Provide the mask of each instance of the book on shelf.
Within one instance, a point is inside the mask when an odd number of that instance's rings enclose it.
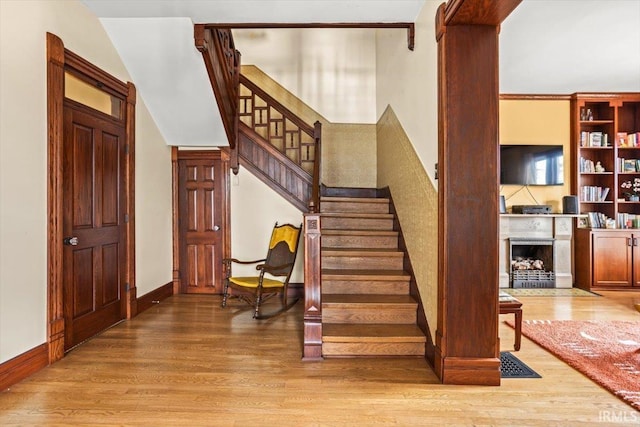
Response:
[[[618,213],[617,218],[616,224],[617,228],[625,229],[634,228],[640,228],[640,216],[635,214],[627,213]]]
[[[618,132],[616,135],[617,147],[629,148],[638,147],[640,143],[640,132],[633,132],[629,133],[625,132]]]
[[[580,134],[580,147],[605,147],[609,146],[608,138],[608,134],[599,131],[595,132],[582,131]]]
[[[637,172],[637,160],[635,159],[625,159],[624,161],[623,168],[623,172]]]
[[[606,219],[607,219],[605,215],[599,212],[587,212],[587,216],[588,224],[590,228],[605,228],[606,226]]]
[[[582,186],[580,191],[581,201],[586,202],[604,202],[610,190],[609,187],[589,186]]]
[[[580,159],[580,172],[583,173],[595,173],[595,165],[593,161],[582,157]]]
[[[589,133],[589,138],[588,143],[590,147],[601,147],[602,145],[602,132],[593,132]]]

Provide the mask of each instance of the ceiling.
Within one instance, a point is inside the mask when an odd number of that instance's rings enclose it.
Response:
[[[80,0],[99,18],[113,42],[156,123],[169,145],[225,145],[226,138],[201,55],[195,48],[193,40],[193,23],[259,23],[415,22],[424,4],[428,2],[439,4],[441,0],[313,0],[303,1],[281,0],[272,1],[250,0]],[[640,0],[524,0],[502,25],[500,37],[500,93],[543,94],[565,94],[581,91],[640,91]]]

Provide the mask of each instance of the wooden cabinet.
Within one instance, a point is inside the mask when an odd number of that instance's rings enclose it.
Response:
[[[609,219],[609,225],[615,224],[615,229],[595,228],[604,224],[590,224],[593,228],[577,229],[575,235],[575,286],[587,289],[629,289],[640,290],[640,250],[638,245],[640,241],[640,201],[628,196],[634,191],[634,181],[640,194],[640,93],[576,93],[571,96],[571,111],[572,193],[579,197],[579,210],[581,214],[593,213],[590,218],[604,217]]]
[[[640,122],[640,93],[608,94],[586,94],[578,93],[571,96],[571,142],[573,164],[572,171],[572,193],[578,195],[580,213],[596,212],[616,221],[616,228],[633,228],[631,219],[636,215],[640,218],[640,201],[627,200],[625,193],[632,192],[630,188],[637,177],[640,191]],[[634,228],[640,228],[640,221],[637,221]]]
[[[617,289],[640,290],[640,230],[622,230],[577,229],[575,237],[575,252],[576,286],[586,290],[603,289]]]

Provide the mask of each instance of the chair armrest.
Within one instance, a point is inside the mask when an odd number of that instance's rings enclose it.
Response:
[[[275,266],[269,266],[265,264],[261,264],[257,266],[256,267],[257,270],[262,270],[266,272],[277,271],[281,270],[286,267],[292,267],[294,263],[288,263],[283,265]]]
[[[233,258],[226,258],[222,260],[223,263],[227,263],[229,264],[233,262],[233,263],[244,264],[254,264],[265,261],[267,259],[263,259],[251,261],[243,261]]]

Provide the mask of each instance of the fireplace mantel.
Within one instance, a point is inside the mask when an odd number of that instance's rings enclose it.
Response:
[[[554,267],[556,288],[571,288],[573,284],[572,252],[573,224],[574,219],[580,215],[548,214],[500,214],[499,266],[499,288],[509,288],[510,258],[509,239],[554,239]]]

